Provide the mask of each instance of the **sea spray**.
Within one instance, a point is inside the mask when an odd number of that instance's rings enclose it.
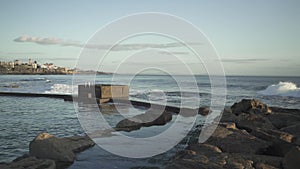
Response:
[[[269,86],[264,90],[258,91],[258,94],[266,95],[271,96],[276,96],[274,95],[281,96],[299,97],[300,97],[300,88],[298,88],[296,84],[291,82],[279,82],[278,84],[274,84]]]

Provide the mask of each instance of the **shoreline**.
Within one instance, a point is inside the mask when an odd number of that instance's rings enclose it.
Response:
[[[299,166],[299,161],[293,159],[300,156],[300,109],[289,109],[277,107],[269,107],[263,103],[257,100],[242,99],[244,100],[234,104],[230,108],[225,109],[216,129],[210,138],[203,143],[198,143],[198,137],[201,131],[210,126],[198,125],[195,131],[188,133],[190,138],[186,148],[178,152],[171,158],[169,163],[162,168],[172,169],[207,168],[245,168],[270,169],[274,168],[293,169]],[[82,148],[77,147],[81,151],[65,150],[71,153],[71,161],[69,160],[67,164],[59,162],[56,158],[59,154],[50,157],[42,153],[37,153],[38,158],[34,153],[18,158],[10,163],[0,163],[1,168],[24,165],[33,164],[38,166],[47,164],[51,168],[63,168],[67,166],[71,166],[76,157],[71,152],[81,152],[93,146],[88,139],[81,143]],[[48,144],[52,145],[54,143],[43,138],[54,138],[58,140],[62,140],[61,144],[66,144],[68,138],[59,138],[43,133],[37,136],[31,143],[38,141],[43,148]],[[73,139],[73,145],[78,145],[76,142],[87,136],[72,136],[77,137],[77,141]],[[57,149],[65,149],[58,146]],[[210,125],[217,125],[213,123]]]

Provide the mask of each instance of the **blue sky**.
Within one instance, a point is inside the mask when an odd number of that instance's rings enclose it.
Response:
[[[239,0],[199,1],[200,0],[189,1],[169,0],[171,1],[156,0],[150,1],[130,0],[118,1],[114,0],[110,1],[83,1],[79,0],[75,1],[68,0],[64,1],[53,0],[49,1],[28,0],[24,1],[10,0],[4,0],[0,2],[1,37],[0,42],[0,60],[8,60],[20,59],[25,61],[29,58],[35,59],[41,62],[53,62],[58,65],[62,66],[73,67],[76,63],[76,58],[80,55],[81,48],[72,46],[50,45],[40,44],[29,42],[18,42],[14,40],[25,35],[29,37],[49,38],[80,43],[85,43],[97,30],[110,22],[126,15],[141,12],[160,12],[167,13],[181,17],[192,23],[205,33],[217,50],[223,63],[226,75],[270,75],[299,76],[300,70],[300,1],[296,0],[255,0],[243,1]]]

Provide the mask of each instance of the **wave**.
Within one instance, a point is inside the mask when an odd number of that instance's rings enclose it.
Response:
[[[47,81],[49,80],[43,77],[41,78],[36,78],[24,79],[19,80],[21,81]]]
[[[145,100],[149,100],[153,101],[166,100],[173,102],[178,102],[181,100],[191,99],[194,100],[199,98],[203,96],[208,96],[211,94],[207,93],[201,93],[189,91],[166,91],[158,89],[149,89],[143,90],[131,89],[129,95],[131,96],[129,97]]]
[[[45,93],[52,94],[78,94],[78,87],[76,86],[64,84],[53,84],[55,85],[51,86],[51,90],[47,91],[45,91]]]
[[[296,84],[291,82],[279,82],[278,84],[274,84],[269,86],[265,89],[257,92],[260,94],[270,96],[285,96],[296,97],[300,97],[300,88],[298,88]]]

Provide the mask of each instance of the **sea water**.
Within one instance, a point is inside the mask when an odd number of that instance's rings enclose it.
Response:
[[[61,99],[0,96],[0,143],[0,162],[7,162],[28,152],[28,146],[30,141],[39,133],[44,131],[60,137],[85,134],[78,119],[73,102],[65,102]],[[130,81],[130,99],[159,103],[167,100],[167,104],[171,105],[180,106],[182,101],[187,106],[192,106],[196,98],[200,98],[199,106],[210,106],[211,92],[210,78],[207,76],[195,76],[197,86],[191,85],[195,83],[191,77],[187,76],[180,76],[174,77],[159,75],[139,75]],[[254,77],[228,76],[226,79],[226,106],[230,106],[235,102],[239,101],[244,98],[256,98],[271,106],[277,106],[289,108],[300,108],[300,77]],[[77,95],[77,84],[91,84],[95,83],[110,84],[128,84],[126,80],[131,76],[126,75],[120,76],[115,80],[112,75],[77,75],[76,83],[74,83],[72,75],[0,75],[0,91],[11,92],[40,93],[70,94]],[[103,157],[102,166],[110,165],[113,160],[117,160],[120,166],[128,166],[129,169],[132,164],[141,164],[145,165],[145,160],[135,161],[127,160],[110,154],[107,152],[103,151],[97,156],[99,161]],[[102,109],[106,119],[111,125],[114,125],[123,118],[118,114],[110,112],[110,109]],[[128,134],[143,137],[146,133],[150,134],[157,130],[163,130],[165,126],[160,126],[156,127],[144,128],[142,130]],[[146,110],[129,108],[125,110],[130,114],[137,114],[142,113]],[[79,158],[87,161],[88,155],[83,153]],[[94,153],[98,152],[96,147],[86,152]],[[75,162],[73,168],[79,167],[82,163]],[[181,89],[175,79],[180,80]],[[98,160],[94,156],[91,160]],[[197,123],[202,123],[200,119]],[[157,160],[154,157],[152,161]]]

